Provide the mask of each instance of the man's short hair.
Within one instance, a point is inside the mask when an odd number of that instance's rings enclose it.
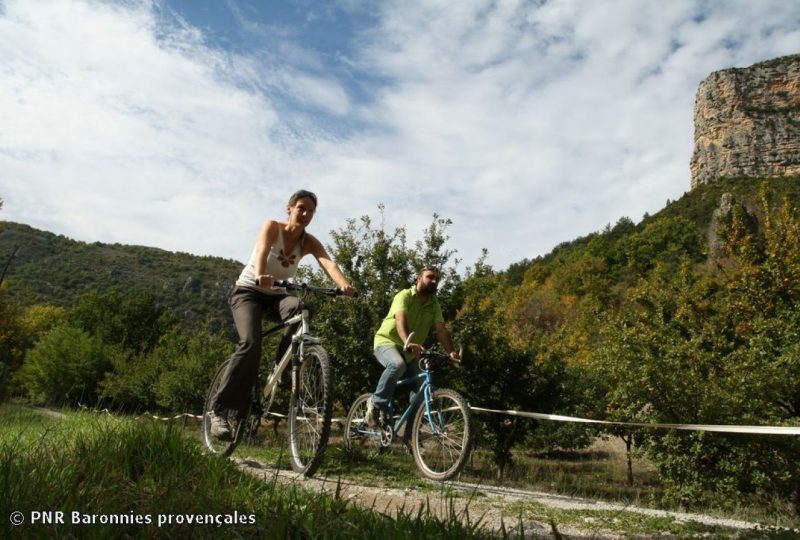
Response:
[[[439,267],[435,265],[430,264],[428,265],[424,265],[418,272],[418,276],[423,274],[426,271],[432,271],[438,274],[441,274]]]

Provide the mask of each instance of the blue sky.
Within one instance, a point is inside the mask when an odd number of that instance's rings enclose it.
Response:
[[[560,243],[594,232],[626,215],[637,222],[690,188],[689,162],[693,144],[693,107],[697,86],[710,72],[800,52],[800,3],[789,0],[731,1],[571,0],[479,2],[402,1],[98,0],[0,0],[0,196],[5,202],[0,217],[85,241],[116,242],[246,260],[263,219],[283,216],[286,199],[298,187],[317,191],[321,207],[310,229],[324,241],[348,219],[369,215],[379,223],[382,203],[386,228],[405,226],[412,242],[436,214],[452,219],[449,244],[469,266],[485,247],[495,269],[546,253]]]

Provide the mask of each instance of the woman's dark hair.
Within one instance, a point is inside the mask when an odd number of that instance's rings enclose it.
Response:
[[[293,206],[299,199],[303,198],[307,198],[311,199],[314,203],[315,207],[318,205],[317,200],[317,196],[313,192],[301,189],[292,194],[288,202],[288,206]]]

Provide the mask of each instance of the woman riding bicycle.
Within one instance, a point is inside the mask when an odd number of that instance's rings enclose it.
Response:
[[[454,349],[451,337],[445,325],[441,309],[436,296],[440,275],[439,268],[432,266],[425,266],[418,274],[415,285],[396,294],[389,311],[374,338],[374,354],[378,361],[384,368],[372,398],[368,403],[367,418],[370,428],[382,424],[381,415],[386,416],[388,405],[393,397],[397,381],[405,375],[409,378],[418,374],[419,368],[414,359],[419,357],[423,350],[422,346],[432,327],[453,362],[460,361],[459,354]],[[403,440],[407,447],[412,430],[409,422],[404,432]],[[401,353],[404,343],[413,331],[416,342],[408,343],[407,352]],[[411,400],[418,388],[414,386],[411,390]]]
[[[297,298],[287,294],[285,290],[273,287],[274,281],[294,278],[301,258],[310,254],[314,256],[322,269],[346,296],[353,296],[355,291],[318,239],[306,231],[317,209],[317,196],[309,191],[301,190],[294,193],[287,202],[287,221],[268,220],[262,225],[249,261],[240,274],[230,299],[232,314],[239,337],[239,342],[231,358],[210,411],[211,434],[222,441],[231,437],[231,429],[222,411],[226,409],[244,411],[249,402],[251,389],[257,377],[261,356],[261,323],[263,315],[278,322],[294,314],[299,302]],[[296,328],[288,328],[274,358],[278,362],[290,344],[290,337]]]

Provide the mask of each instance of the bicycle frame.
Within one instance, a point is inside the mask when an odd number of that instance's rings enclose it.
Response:
[[[314,337],[310,335],[310,315],[301,300],[300,307],[300,312],[277,325],[262,332],[262,338],[270,335],[284,328],[300,323],[292,338],[291,345],[287,349],[274,372],[272,377],[269,378],[264,389],[264,396],[270,395],[274,390],[278,383],[280,376],[289,364],[291,362],[293,368],[298,366],[301,358],[303,358],[304,346],[311,344],[321,344],[321,339]],[[292,372],[292,392],[296,386],[296,368]]]
[[[435,388],[430,371],[424,370],[416,376],[400,380],[396,384],[396,388],[409,385],[419,379],[424,379],[420,388],[402,414],[392,426],[393,433],[396,434],[406,422],[414,421],[411,417],[412,413],[416,413],[418,407],[424,403],[425,409],[425,413],[428,418],[429,423],[434,430],[438,424],[433,422],[431,414],[431,396]],[[388,421],[391,425],[392,420],[394,420],[394,399],[388,403]]]

